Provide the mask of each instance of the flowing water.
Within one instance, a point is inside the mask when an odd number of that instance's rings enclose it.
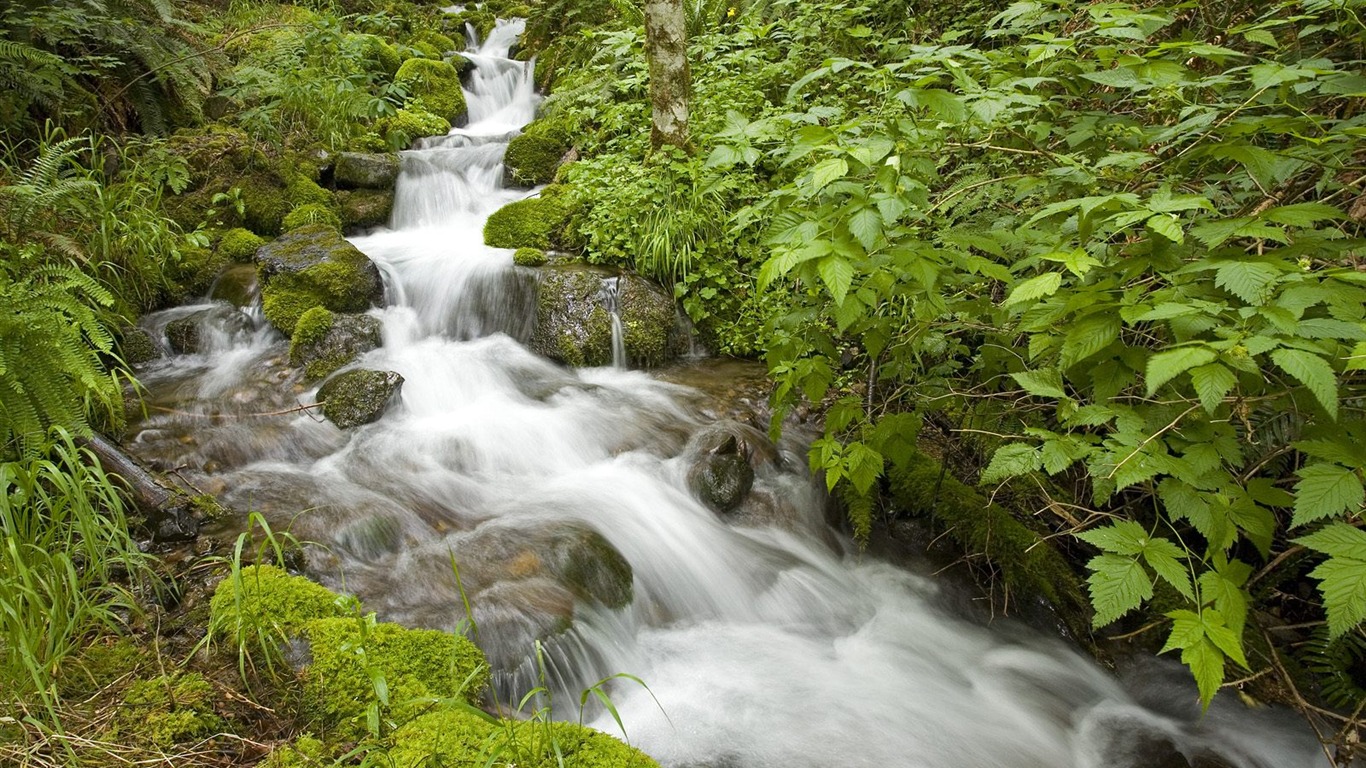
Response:
[[[507,59],[519,25],[503,22],[470,57],[477,65],[468,83],[469,125],[405,152],[391,226],[352,240],[385,274],[384,344],[358,363],[403,374],[402,402],[378,422],[346,433],[295,407],[313,398],[284,362],[286,343],[246,307],[226,324],[224,304],[183,308],[148,320],[153,331],[192,313],[210,330],[197,353],[172,356],[144,372],[152,409],[134,433],[133,450],[220,496],[231,508],[263,510],[276,526],[326,546],[313,549],[310,566],[327,583],[353,591],[382,618],[422,626],[456,628],[465,618],[451,563],[458,563],[482,644],[496,665],[499,694],[511,702],[545,676],[558,693],[558,715],[573,718],[581,688],[618,671],[641,677],[650,690],[619,680],[608,687],[631,741],[670,766],[754,768],[856,766],[923,768],[1124,768],[1170,764],[1176,752],[1243,768],[1298,768],[1328,764],[1304,725],[1274,713],[1246,711],[1226,694],[1203,719],[1180,670],[1154,661],[1136,668],[1124,684],[1056,639],[959,610],[939,582],[854,553],[824,525],[823,497],[806,476],[799,435],[776,447],[743,423],[716,423],[698,390],[618,367],[566,371],[525,349],[534,321],[535,285],[507,251],[483,246],[481,224],[495,208],[529,193],[502,188],[502,155],[508,141],[536,112],[530,65]],[[755,450],[758,479],[743,512],[723,520],[689,492],[688,473],[719,434],[737,436]],[[629,593],[613,582],[615,549],[634,571]],[[599,711],[588,714],[603,731],[619,732],[613,718]],[[536,663],[536,639],[545,640],[545,663]]]

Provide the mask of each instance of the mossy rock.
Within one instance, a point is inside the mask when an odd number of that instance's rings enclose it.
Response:
[[[445,55],[460,50],[453,39],[437,31],[430,29],[423,29],[414,33],[408,43],[416,47],[419,42],[424,43],[436,51],[436,58],[440,58]]]
[[[454,123],[459,123],[464,119],[467,109],[460,81],[460,75],[454,66],[444,61],[414,58],[403,62],[395,78],[395,82],[406,87],[411,99],[421,103],[422,109],[440,116]]]
[[[389,43],[379,36],[370,34],[354,34],[347,37],[358,39],[363,56],[374,64],[377,70],[392,79],[401,64],[401,57],[395,48]]]
[[[366,228],[386,225],[392,213],[395,196],[393,192],[382,190],[359,189],[348,191],[341,191],[337,193],[343,228],[348,231],[354,228]]]
[[[295,208],[283,219],[282,226],[285,231],[293,230],[306,225],[317,224],[325,225],[333,229],[340,229],[342,225],[342,219],[338,212],[330,206],[314,203],[308,203]]]
[[[566,235],[565,231],[576,205],[571,191],[563,185],[553,185],[543,189],[538,196],[516,201],[494,212],[487,221],[484,228],[485,243],[493,247],[506,248],[535,248],[543,250],[554,248],[564,249]]]
[[[312,735],[305,734],[296,739],[292,744],[280,745],[273,750],[260,765],[263,768],[325,768],[334,765],[334,761],[325,743]]]
[[[952,539],[965,553],[984,556],[999,567],[1006,588],[1045,599],[1056,609],[1077,638],[1088,637],[1090,630],[1090,607],[1080,581],[1066,559],[1045,536],[1014,517],[1009,511],[947,473],[937,460],[916,452],[904,466],[891,466],[888,473],[891,499],[898,511],[916,516],[926,516],[945,528]]]
[[[464,29],[465,25],[469,24],[474,30],[478,37],[477,41],[467,40],[468,43],[482,42],[487,39],[495,27],[497,19],[492,11],[482,8],[472,8],[449,16],[448,21],[459,28],[462,35],[468,36]]]
[[[633,366],[654,367],[669,363],[688,350],[688,335],[675,301],[669,293],[653,282],[635,274],[627,274],[620,277],[618,305],[624,332],[624,342],[628,360]]]
[[[394,115],[382,118],[375,123],[375,130],[382,135],[388,147],[395,150],[408,148],[418,139],[430,136],[438,136],[448,134],[451,128],[451,120],[421,109],[405,108],[399,110]]]
[[[240,263],[250,262],[259,248],[265,244],[265,240],[251,231],[244,228],[234,228],[225,232],[219,240],[217,246],[217,251],[220,256],[229,261]]]
[[[334,179],[337,185],[344,189],[366,189],[393,190],[400,173],[401,165],[399,156],[394,153],[368,154],[362,153],[343,152],[338,155],[334,167]]]
[[[264,315],[281,332],[292,335],[297,321],[309,309],[319,305],[335,312],[361,312],[383,302],[384,286],[378,269],[370,259],[343,238],[335,228],[319,223],[295,229],[259,249],[255,257],[261,284]]]
[[[608,735],[575,723],[534,720],[493,724],[469,712],[453,708],[444,708],[421,716],[399,728],[394,734],[389,758],[394,766],[442,765],[451,768],[480,768],[496,757],[499,763],[526,768],[552,768],[561,764],[582,768],[658,768],[658,764],[647,755]]]
[[[300,576],[294,576],[270,564],[243,567],[240,572],[240,583],[232,577],[223,580],[216,588],[210,602],[209,632],[234,644],[252,636],[261,634],[262,629],[270,630],[274,636],[282,638],[296,635],[305,623],[316,619],[346,616],[351,610],[344,599],[322,586]]]
[[[176,303],[186,303],[193,298],[205,295],[211,285],[228,261],[222,254],[210,248],[198,246],[182,246],[179,260],[168,260],[165,273],[174,283],[175,287],[170,298]],[[142,309],[152,309],[149,305]]]
[[[546,253],[542,250],[535,248],[518,248],[513,255],[513,262],[515,266],[532,267],[539,267],[544,265],[547,261]]]
[[[292,173],[286,181],[286,193],[290,203],[295,206],[314,204],[329,207],[335,207],[335,200],[332,193],[318,184],[316,180],[303,173]],[[317,169],[310,166],[311,172],[316,173]]]
[[[524,133],[513,138],[509,144],[505,156],[505,185],[512,187],[518,186],[531,187],[547,184],[554,180],[557,171],[570,148],[567,141],[549,131],[536,131],[534,122]]]
[[[151,334],[144,328],[129,325],[121,328],[118,337],[118,353],[123,362],[130,366],[139,366],[163,357],[163,351]]]
[[[340,428],[347,429],[371,423],[381,418],[392,402],[401,392],[403,377],[395,372],[363,369],[357,369],[341,373],[324,383],[317,394],[317,401],[322,403],[322,414]]]
[[[370,315],[338,314],[321,307],[315,307],[302,315],[291,338],[290,361],[297,366],[303,366],[306,380],[315,381],[326,377],[365,352],[378,348],[382,342],[382,323]]]
[[[649,367],[667,364],[686,350],[687,338],[672,298],[648,280],[634,275],[617,276],[580,264],[556,264],[539,271],[536,329],[528,347],[537,353],[574,367],[607,365],[612,363],[612,319],[609,311],[604,279],[617,279],[617,304],[628,362],[633,365]]]
[[[221,730],[225,721],[214,712],[213,703],[219,698],[211,683],[198,673],[179,673],[135,682],[129,687],[115,716],[114,730],[119,739],[161,747],[200,740]]]
[[[304,624],[301,636],[307,640],[310,659],[303,672],[305,709],[323,722],[340,725],[364,715],[366,702],[373,698],[373,675],[382,675],[395,703],[426,697],[459,698],[472,703],[479,701],[488,684],[489,670],[483,653],[467,638],[447,632],[425,629],[411,629],[389,623],[376,623],[360,617],[318,619]]]

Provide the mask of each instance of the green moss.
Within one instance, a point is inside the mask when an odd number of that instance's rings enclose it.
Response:
[[[535,186],[549,183],[553,180],[562,158],[568,150],[568,146],[550,137],[528,132],[515,137],[509,144],[505,157],[505,165],[514,181],[524,185]]]
[[[358,189],[338,192],[337,196],[341,214],[341,219],[344,230],[354,227],[371,227],[383,225],[389,221],[394,201],[394,193],[383,190]]]
[[[136,326],[126,326],[120,329],[118,336],[118,355],[126,365],[134,366],[149,362],[160,357],[162,353],[156,342],[146,330]]]
[[[62,673],[57,679],[62,697],[73,700],[83,699],[110,686],[120,679],[137,672],[154,661],[147,648],[128,638],[105,637],[93,641],[83,647],[71,660],[64,662]]]
[[[544,265],[547,260],[545,252],[541,249],[527,247],[517,249],[513,256],[514,265],[528,267],[538,267]]]
[[[298,321],[291,337],[290,358],[292,363],[296,365],[300,363],[302,350],[306,347],[320,343],[334,326],[334,313],[323,307],[314,307],[305,312]]]
[[[246,227],[255,233],[266,236],[273,236],[281,234],[283,221],[293,207],[289,200],[285,186],[280,180],[265,174],[255,174],[241,179],[242,184],[236,185],[241,191],[241,199],[244,207],[243,222]]]
[[[350,37],[358,39],[363,56],[374,64],[376,70],[392,78],[401,64],[401,57],[395,48],[382,38],[376,35],[368,34],[358,34]]]
[[[543,190],[539,196],[514,202],[496,211],[485,224],[484,235],[486,244],[494,247],[509,248],[535,248],[544,250],[564,245],[565,230],[573,209],[572,197],[564,185],[553,185]]]
[[[406,149],[418,138],[443,135],[450,132],[451,123],[448,119],[424,110],[407,108],[398,110],[396,114],[376,121],[375,128],[384,137],[389,149]]]
[[[422,109],[452,121],[458,121],[467,111],[458,71],[451,65],[443,61],[424,59],[410,59],[401,65],[395,77],[395,82],[406,86],[413,103],[420,103]]]
[[[967,553],[983,555],[998,567],[1008,588],[1047,599],[1059,612],[1078,638],[1089,636],[1089,604],[1079,580],[1064,557],[1042,536],[1014,517],[1010,512],[954,478],[933,458],[918,453],[903,467],[893,467],[889,472],[891,496],[898,508],[913,515],[928,516],[947,528],[948,535]]]
[[[130,686],[116,716],[115,730],[118,734],[161,747],[201,739],[221,730],[224,721],[213,711],[212,703],[216,697],[213,687],[203,676],[196,673],[184,673],[137,681]]]
[[[363,618],[322,618],[305,624],[302,631],[310,644],[312,661],[304,670],[304,701],[309,713],[327,723],[340,724],[363,715],[366,703],[373,698],[373,678],[380,674],[393,694],[391,701],[424,697],[461,698],[472,703],[480,698],[488,682],[488,666],[482,652],[465,637],[435,630],[411,629],[388,623],[371,623]]]
[[[608,735],[574,723],[533,720],[492,724],[469,712],[448,708],[425,714],[395,731],[389,756],[393,765],[406,767],[435,764],[456,768],[477,768],[488,764],[515,765],[521,768],[551,768],[560,764],[558,755],[563,757],[563,764],[583,768],[658,768],[657,763],[645,754]]]
[[[342,228],[342,220],[340,215],[332,206],[315,203],[308,203],[295,208],[283,219],[282,228],[287,231],[311,224],[323,224],[338,229]]]
[[[258,565],[242,568],[240,582],[230,577],[219,584],[210,601],[210,632],[236,644],[252,629],[271,628],[279,638],[295,634],[309,620],[347,615],[346,601],[325,588],[302,577],[293,576],[274,566]]]
[[[333,764],[325,744],[315,737],[305,734],[297,739],[293,744],[280,746],[273,750],[261,764],[265,768],[322,768]]]
[[[265,243],[264,239],[249,230],[242,228],[234,228],[225,232],[218,242],[217,249],[220,256],[229,261],[241,263],[250,262],[258,249]]]
[[[298,206],[309,204],[316,204],[330,207],[336,204],[332,193],[322,187],[314,180],[303,174],[290,174],[286,183],[286,193],[291,204]]]
[[[307,310],[320,305],[336,312],[362,312],[382,298],[382,282],[373,264],[361,253],[343,239],[335,226],[326,223],[301,226],[270,244],[257,255],[263,284],[262,295],[264,316],[280,331],[292,336],[296,323]],[[312,259],[314,263],[299,268],[298,263],[307,264]]]
[[[434,49],[437,54],[435,58],[441,58],[444,54],[460,50],[451,38],[432,29],[422,29],[413,34],[410,40],[410,44],[416,47],[418,43],[422,43]]]

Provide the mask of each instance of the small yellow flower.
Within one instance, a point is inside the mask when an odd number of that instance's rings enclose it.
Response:
[[[737,10],[734,6],[727,9],[727,18],[734,18],[737,14]]]

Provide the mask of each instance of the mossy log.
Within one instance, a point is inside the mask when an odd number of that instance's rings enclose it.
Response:
[[[139,512],[147,518],[147,527],[155,541],[179,541],[193,539],[198,533],[198,522],[193,513],[193,505],[187,494],[143,467],[111,440],[95,432],[79,442],[95,456],[106,473],[120,477],[128,487],[130,498]]]

